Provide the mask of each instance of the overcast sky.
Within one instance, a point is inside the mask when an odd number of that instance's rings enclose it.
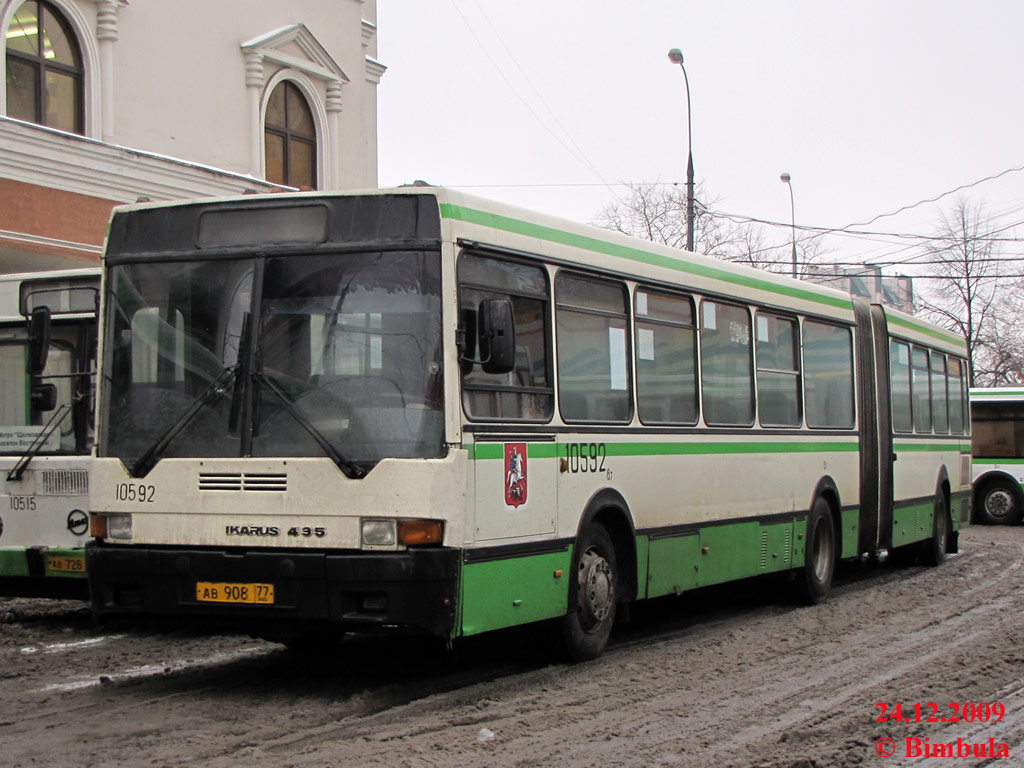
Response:
[[[797,226],[838,227],[859,223],[1024,165],[1024,1],[866,0],[855,3],[821,0],[766,2],[665,0],[378,0],[378,57],[388,68],[379,88],[379,175],[381,187],[420,179],[586,222],[623,191],[622,182],[686,182],[686,91],[681,69],[667,60],[670,47],[683,50],[691,97],[695,175],[721,211],[785,224],[766,232],[770,242],[789,243],[790,197],[779,173],[791,173]],[[963,191],[1003,228],[1024,220],[1024,169]],[[831,236],[827,242],[838,260],[895,264],[909,255],[903,240]],[[940,213],[951,209],[955,194],[862,227],[877,232],[931,234]],[[1020,243],[1006,243],[1004,253],[1021,253]]]

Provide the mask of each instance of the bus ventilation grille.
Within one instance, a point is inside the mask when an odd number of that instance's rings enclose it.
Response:
[[[287,490],[287,474],[259,473],[199,473],[199,491],[224,491],[247,492],[271,491],[282,492]]]
[[[787,529],[784,533],[781,555],[775,554],[769,556],[769,538],[767,532],[762,532],[761,537],[760,562],[760,567],[761,571],[768,570],[771,564],[769,560],[780,557],[787,566],[791,564],[792,554],[792,535],[791,531]],[[777,567],[773,565],[773,569]]]
[[[88,491],[88,474],[86,470],[43,470],[37,488],[37,494],[45,496],[67,496],[86,495]]]

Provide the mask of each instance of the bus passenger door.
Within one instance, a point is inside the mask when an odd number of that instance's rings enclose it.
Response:
[[[524,539],[530,537],[549,538],[555,530],[558,461],[554,436],[477,435],[474,444],[475,538],[476,542]]]

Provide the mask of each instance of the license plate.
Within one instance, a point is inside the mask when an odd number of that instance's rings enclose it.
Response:
[[[214,582],[196,582],[196,600],[202,602],[270,605],[274,603],[274,585],[265,583],[236,583]]]
[[[52,572],[83,574],[86,572],[86,565],[84,555],[47,555],[47,569]]]

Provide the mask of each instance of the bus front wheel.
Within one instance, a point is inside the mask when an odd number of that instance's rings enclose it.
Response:
[[[819,604],[827,599],[831,586],[835,565],[835,532],[829,504],[824,498],[817,498],[808,516],[806,531],[805,565],[798,571],[796,582],[797,598],[808,604]]]
[[[561,636],[567,656],[576,663],[599,657],[607,644],[615,618],[618,589],[617,560],[611,538],[603,526],[595,524],[587,527],[580,534],[573,558],[573,570],[569,588],[567,613],[561,620]]]
[[[1022,511],[1019,500],[1020,492],[1008,479],[996,478],[986,482],[978,496],[978,517],[981,522],[991,525],[1016,523],[1021,519]]]

